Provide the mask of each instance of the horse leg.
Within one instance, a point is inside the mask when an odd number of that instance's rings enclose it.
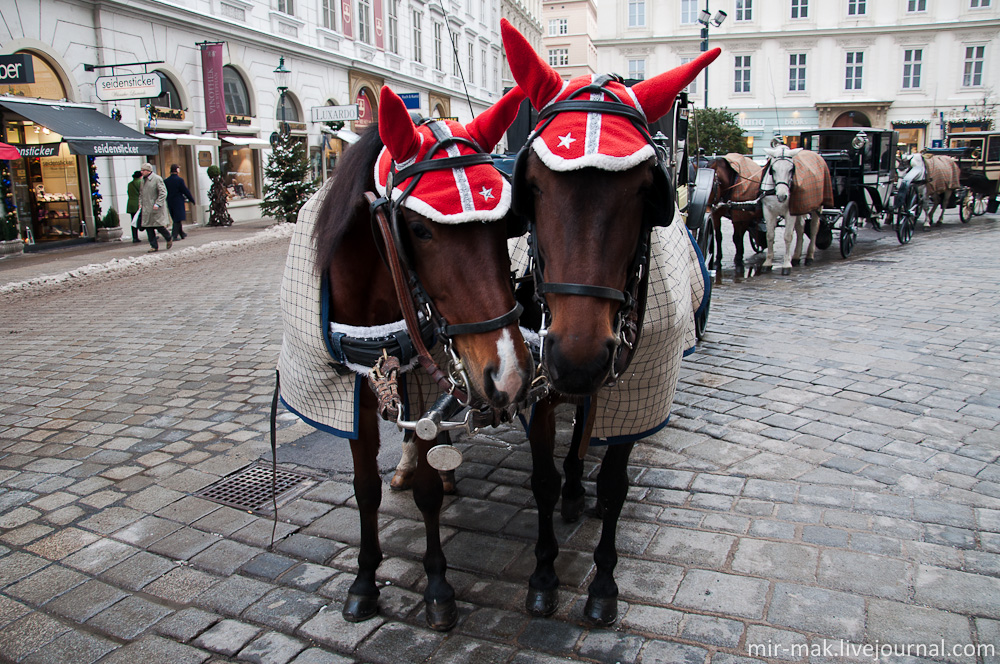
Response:
[[[577,406],[570,446],[563,463],[563,467],[565,479],[562,489],[561,514],[564,521],[570,523],[576,522],[582,514],[585,506],[585,491],[582,484],[583,462],[579,454],[584,434],[584,429],[588,429],[585,414],[584,406]]]
[[[791,265],[794,267],[798,267],[800,263],[803,243],[804,227],[803,217],[796,215],[795,220],[794,229],[796,241],[794,252],[791,259]]]
[[[358,573],[348,592],[342,611],[343,618],[349,622],[358,622],[373,617],[377,612],[379,591],[376,584],[376,571],[383,558],[378,535],[378,511],[381,501],[382,481],[378,471],[377,457],[379,446],[379,435],[376,411],[376,399],[369,389],[362,388],[360,398],[358,438],[350,442],[354,468],[354,490],[360,513],[360,545],[358,557]]]
[[[722,284],[722,221],[721,214],[717,211],[713,211],[711,215],[714,229],[716,255],[714,263],[714,268],[716,272],[716,284]]]
[[[942,225],[943,221],[943,217],[945,210],[950,202],[952,195],[952,190],[947,190],[942,193],[939,199],[940,209],[940,214],[934,225]]]
[[[767,249],[765,259],[761,267],[766,271],[770,271],[773,265],[774,251],[774,244],[776,232],[777,220],[777,214],[770,210],[765,206],[765,214],[767,245]]]
[[[458,614],[454,590],[446,579],[447,565],[440,538],[440,513],[444,495],[441,477],[437,470],[430,466],[426,458],[427,451],[435,444],[448,442],[446,434],[441,434],[436,441],[427,441],[417,437],[418,456],[413,485],[413,494],[415,503],[423,516],[426,534],[426,549],[423,562],[428,581],[424,594],[426,618],[429,627],[437,631],[447,631],[456,625]]]
[[[794,217],[790,215],[786,215],[784,231],[784,250],[781,273],[784,277],[791,274],[792,238],[798,224],[798,217]]]
[[[413,476],[416,468],[418,454],[417,447],[410,432],[405,432],[403,441],[401,457],[390,483],[390,489],[398,491],[404,491],[410,489],[412,485]]]
[[[807,254],[804,265],[809,266],[813,263],[817,237],[821,219],[818,211],[815,210],[810,213],[811,237]]]
[[[554,462],[555,399],[544,399],[537,404],[529,432],[529,436],[533,465],[531,484],[538,512],[538,535],[535,548],[536,567],[529,579],[529,587],[525,602],[526,611],[533,616],[549,616],[557,609],[559,581],[554,565],[559,549],[555,534],[553,520],[554,509],[560,493],[560,478]]]
[[[598,504],[603,515],[602,532],[594,557],[596,568],[595,576],[588,589],[588,597],[584,610],[585,618],[592,623],[604,626],[612,625],[617,617],[617,604],[618,588],[613,576],[618,560],[616,545],[617,523],[628,492],[628,460],[634,443],[621,443],[608,447],[599,472],[597,483]]]

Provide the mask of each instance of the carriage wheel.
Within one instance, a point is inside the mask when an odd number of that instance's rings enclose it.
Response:
[[[966,189],[965,194],[959,204],[959,216],[962,223],[968,223],[974,214],[976,195],[970,190]]]
[[[756,223],[754,223],[748,231],[748,235],[751,248],[755,253],[760,253],[766,250],[767,246],[767,239],[766,230],[760,231]]]
[[[987,212],[989,197],[976,192],[973,207],[973,214],[976,216],[981,216]]]
[[[706,332],[711,300],[711,286],[714,281],[712,272],[715,261],[715,232],[714,225],[709,217],[709,223],[705,224],[697,239],[699,247],[702,251],[710,276],[709,281],[706,285],[707,290],[704,305],[699,313],[695,314],[694,318],[696,338],[702,340]]]
[[[845,207],[842,216],[840,234],[840,251],[843,258],[849,258],[855,244],[857,232],[855,226],[858,211],[856,203],[850,200]]]
[[[900,221],[896,228],[897,237],[900,244],[904,245],[908,243],[912,237],[915,227],[915,218],[909,215],[905,215],[900,218]]]

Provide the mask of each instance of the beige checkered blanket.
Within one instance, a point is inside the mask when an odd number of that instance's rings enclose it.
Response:
[[[957,189],[959,185],[960,170],[957,162],[954,158],[944,155],[923,155],[926,170],[927,182],[927,190],[929,194],[940,194],[947,190]]]
[[[737,182],[728,192],[728,200],[735,202],[746,202],[756,200],[759,195],[763,168],[745,154],[729,153],[724,157],[737,174],[738,178]]]
[[[824,159],[817,153],[807,150],[803,150],[793,157],[795,169],[791,190],[789,208],[789,215],[803,215],[823,207],[830,207],[834,205],[832,182],[828,167]]]

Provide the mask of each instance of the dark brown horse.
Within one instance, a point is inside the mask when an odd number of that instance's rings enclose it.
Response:
[[[477,162],[477,152],[488,153],[506,130],[523,96],[517,89],[467,126],[448,120],[415,126],[398,95],[382,88],[378,129],[367,130],[339,163],[333,183],[324,188],[315,227],[316,262],[324,281],[330,321],[353,328],[375,328],[399,321],[404,313],[387,264],[393,261],[392,253],[375,238],[366,192],[380,192],[388,200],[404,270],[418,282],[429,303],[418,302],[424,321],[433,320],[437,341],[455,352],[444,373],[459,382],[472,407],[507,409],[523,398],[533,375],[533,362],[519,331],[507,249],[507,218],[510,195],[487,155]],[[358,376],[358,408],[354,436],[350,443],[354,466],[354,487],[362,524],[358,570],[343,607],[343,618],[354,623],[377,614],[376,571],[383,557],[379,542],[378,517],[383,482],[378,467],[379,436],[376,395]],[[447,442],[445,433],[430,441],[417,437],[419,454],[412,489],[426,526],[426,617],[431,628],[449,630],[457,620],[455,593],[446,578],[446,564],[439,533],[439,515],[443,497],[441,477],[427,462],[427,451],[436,443]]]
[[[749,203],[756,200],[759,190],[761,168],[756,166],[756,176],[741,176],[726,157],[718,157],[708,162],[707,168],[714,171],[714,180],[708,200],[707,211],[711,216],[714,229],[715,249],[712,268],[716,271],[716,283],[722,283],[722,218],[726,217],[730,219],[733,225],[734,262],[737,278],[742,278],[744,271],[744,237],[748,232],[751,242],[751,248],[758,252],[766,248],[766,232],[762,229],[763,215],[760,205],[748,206],[732,205],[736,203]],[[748,163],[753,164],[749,158],[745,158]]]
[[[525,608],[533,615],[546,616],[557,610],[559,580],[553,564],[559,551],[552,519],[562,483],[554,462],[554,408],[563,400],[581,401],[594,396],[623,372],[632,346],[638,344],[645,296],[643,274],[649,266],[651,227],[669,224],[676,206],[666,193],[672,191],[645,125],[668,112],[677,93],[718,55],[718,48],[694,62],[628,88],[614,76],[585,76],[566,82],[535,53],[523,36],[504,19],[501,23],[505,48],[514,78],[540,112],[540,123],[522,150],[515,168],[515,206],[530,222],[535,288],[543,301],[541,365],[556,393],[537,404],[529,429],[533,466],[531,483],[538,510],[539,527],[535,569],[530,578]],[[594,555],[596,569],[583,615],[590,622],[607,626],[616,620],[618,588],[615,582],[617,522],[628,490],[627,466],[634,440],[625,440],[607,447],[597,481],[597,510],[603,519],[602,533]],[[597,408],[579,409],[572,447],[565,461],[566,485],[562,492],[564,519],[578,519],[583,507],[582,452],[589,443]]]

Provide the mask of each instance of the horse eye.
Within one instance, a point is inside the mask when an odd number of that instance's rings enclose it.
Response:
[[[421,240],[431,240],[433,236],[429,228],[428,228],[423,224],[419,222],[412,222],[410,225],[410,229],[415,237]]]

